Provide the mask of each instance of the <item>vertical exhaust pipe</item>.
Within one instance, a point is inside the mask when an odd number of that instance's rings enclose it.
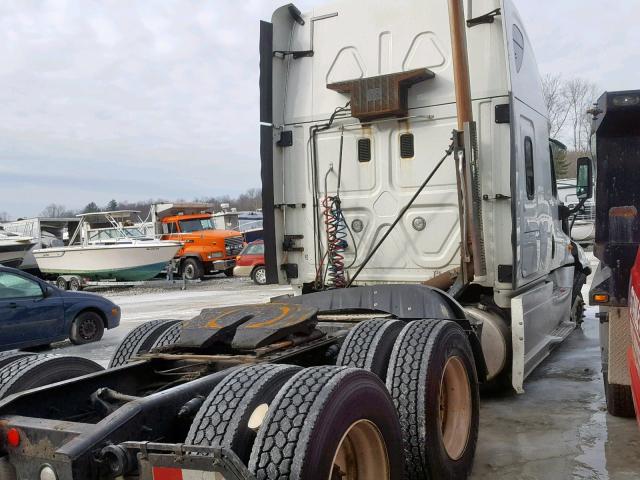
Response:
[[[456,102],[457,108],[458,130],[463,131],[465,127],[465,123],[469,123],[473,121],[470,79],[466,33],[465,12],[464,14],[463,0],[448,0],[453,64]]]
[[[462,282],[464,286],[474,280],[474,275],[482,276],[486,274],[482,225],[482,217],[479,178],[478,157],[475,125],[473,119],[469,65],[466,32],[466,23],[463,0],[448,0],[455,93],[459,136],[457,140],[458,147],[455,152],[459,198],[459,204],[461,231],[461,270]]]

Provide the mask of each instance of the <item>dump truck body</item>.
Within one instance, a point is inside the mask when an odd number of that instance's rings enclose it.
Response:
[[[594,252],[599,261],[591,286],[590,295],[591,304],[600,307],[600,332],[603,368],[609,413],[619,416],[634,416],[634,411],[631,388],[632,376],[630,370],[629,355],[635,330],[632,325],[636,315],[632,300],[635,290],[631,285],[632,271],[640,243],[640,194],[638,188],[640,173],[638,166],[640,159],[640,91],[605,92],[599,99],[593,113],[592,141],[596,175],[596,234]]]

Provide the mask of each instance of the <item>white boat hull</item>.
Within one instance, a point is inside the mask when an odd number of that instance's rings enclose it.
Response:
[[[109,279],[124,281],[132,281],[147,280],[157,276],[178,251],[182,245],[177,242],[140,242],[132,244],[96,245],[41,249],[33,252],[40,270],[44,273],[60,275],[77,275],[96,280]]]
[[[25,240],[26,241],[4,241],[0,242],[0,265],[2,265],[16,268],[20,266],[29,249],[33,246],[33,242]]]

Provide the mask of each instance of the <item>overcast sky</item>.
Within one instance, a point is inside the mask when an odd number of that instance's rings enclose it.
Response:
[[[258,140],[258,19],[269,19],[271,11],[281,3],[268,0],[1,0],[0,5],[0,210],[15,216],[37,215],[46,205],[53,202],[77,209],[92,201],[104,206],[111,198],[133,201],[160,197],[174,199],[238,193],[260,185]],[[640,30],[637,26],[640,10],[639,0],[619,0],[605,3],[594,0],[515,0],[526,23],[542,72],[559,72],[568,77],[578,75],[591,79],[604,90],[640,88]],[[321,1],[300,0],[295,3],[304,10]]]

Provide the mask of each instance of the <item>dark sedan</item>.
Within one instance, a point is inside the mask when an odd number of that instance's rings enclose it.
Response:
[[[0,351],[5,350],[45,345],[68,338],[75,344],[82,344],[101,340],[104,330],[117,327],[120,322],[120,308],[112,302],[100,296],[88,293],[61,290],[38,278],[19,270],[0,266]]]

